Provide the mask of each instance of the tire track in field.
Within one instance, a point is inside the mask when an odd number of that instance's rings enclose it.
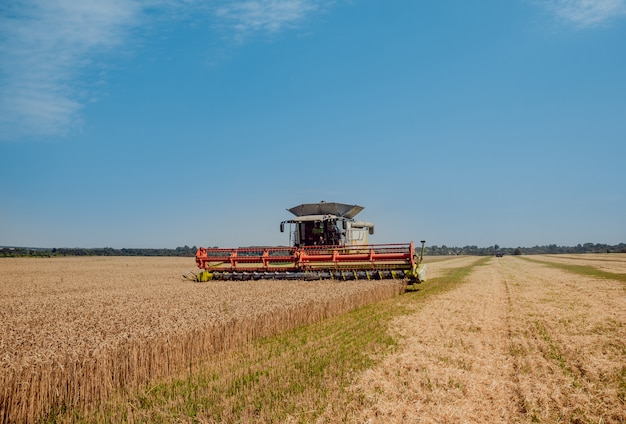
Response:
[[[506,321],[507,335],[507,342],[509,346],[509,351],[512,357],[512,370],[511,379],[513,383],[513,390],[514,400],[518,414],[522,415],[526,415],[527,412],[524,400],[524,395],[521,389],[521,385],[519,377],[520,371],[520,364],[518,360],[516,360],[516,348],[513,342],[514,334],[512,318],[511,316],[513,308],[513,300],[509,283],[505,277],[503,280],[506,295],[507,309]]]

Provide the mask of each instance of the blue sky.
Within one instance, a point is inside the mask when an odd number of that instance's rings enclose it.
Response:
[[[587,242],[617,244],[626,239],[626,0],[485,0],[481,1],[265,0],[202,1],[184,0],[48,0],[10,1],[0,4],[0,245],[55,247],[144,247],[278,245],[287,243],[286,235],[279,232],[279,222],[290,217],[287,207],[324,200],[365,206],[358,218],[377,224],[372,242],[382,243],[427,240],[428,245],[529,246],[548,244],[571,245]]]

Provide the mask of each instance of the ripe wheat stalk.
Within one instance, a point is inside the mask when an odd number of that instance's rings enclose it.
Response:
[[[58,258],[54,259],[3,261],[0,283],[4,290],[0,298],[0,416],[3,422],[32,422],[71,409],[89,411],[106,401],[118,390],[137,390],[153,379],[165,378],[186,368],[193,370],[204,358],[292,328],[344,313],[355,308],[397,295],[404,290],[403,283],[395,281],[307,281],[218,282],[201,284],[182,282],[178,276],[188,260],[179,258]]]

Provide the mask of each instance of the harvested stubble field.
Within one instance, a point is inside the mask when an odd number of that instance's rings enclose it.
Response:
[[[397,422],[605,422],[626,423],[626,277],[623,272],[626,255],[589,255],[568,260],[572,266],[606,260],[601,278],[563,271],[542,262],[560,262],[550,256],[533,256],[531,261],[516,257],[493,258],[488,265],[475,268],[463,284],[417,307],[414,313],[397,319],[393,327],[401,346],[399,354],[389,356],[380,365],[362,374],[355,388],[365,400],[354,421]]]
[[[0,405],[4,422],[44,419],[58,421],[217,422],[626,422],[626,292],[624,268],[626,255],[606,255],[481,258],[472,257],[428,258],[430,280],[417,291],[398,296],[403,286],[393,282],[215,282],[199,284],[181,282],[179,275],[189,268],[189,259],[165,258],[10,259],[0,261],[0,352],[1,358]]]

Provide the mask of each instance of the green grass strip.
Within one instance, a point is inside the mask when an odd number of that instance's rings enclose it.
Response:
[[[384,356],[397,350],[397,342],[389,331],[390,321],[396,317],[409,313],[433,296],[453,289],[463,282],[474,267],[486,264],[490,257],[479,259],[469,266],[447,269],[442,276],[423,283],[418,290],[381,302],[363,307],[343,315],[291,330],[276,336],[257,340],[246,348],[218,354],[186,375],[155,383],[143,392],[120,394],[120,398],[89,414],[68,411],[62,416],[50,417],[49,422],[61,422],[69,419],[73,422],[225,422],[293,422],[308,423],[323,418],[330,404],[333,408],[333,420],[350,421],[350,411],[341,407],[355,401],[355,394],[348,389],[358,374],[380,362]]]
[[[626,274],[622,273],[616,273],[600,270],[590,266],[582,265],[566,264],[541,260],[525,257],[519,257],[527,261],[547,265],[554,268],[560,269],[580,275],[614,280],[622,282],[626,282]]]
[[[535,321],[534,323],[538,333],[541,338],[546,344],[548,349],[547,356],[549,358],[556,362],[561,369],[562,369],[564,374],[570,377],[574,378],[572,371],[568,366],[565,357],[561,351],[558,346],[553,340],[549,333],[541,322]]]

